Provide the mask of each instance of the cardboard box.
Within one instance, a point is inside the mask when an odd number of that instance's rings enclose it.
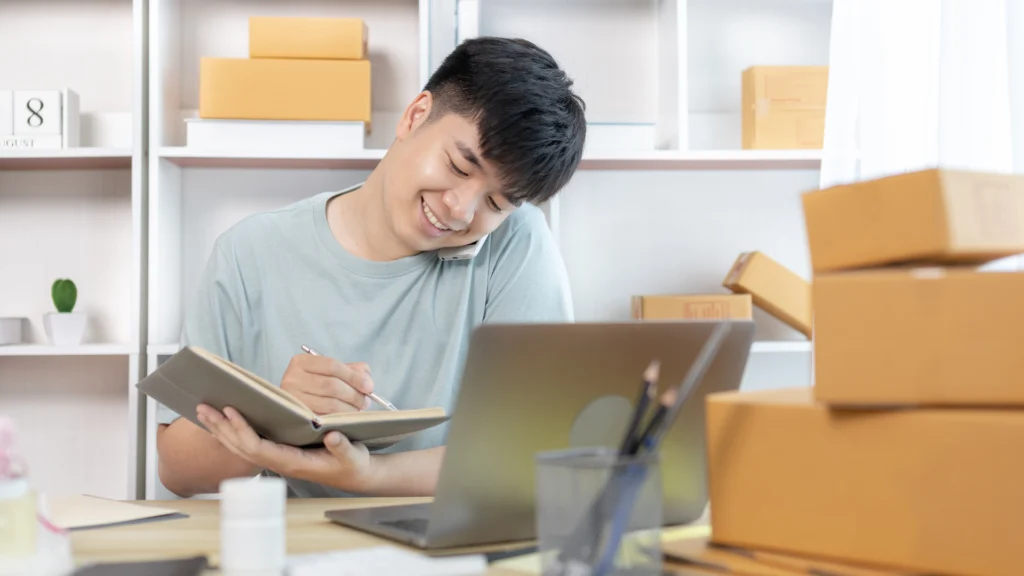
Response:
[[[371,117],[371,83],[370,62],[365,60],[234,59],[233,58],[201,58],[199,117],[204,118],[365,121],[369,132]]]
[[[742,72],[742,148],[747,149],[819,149],[823,147],[825,109],[828,79],[828,66],[754,66]]]
[[[710,529],[708,533],[678,538],[662,537],[662,550],[666,560],[709,567],[717,574],[733,574],[747,576],[795,576],[799,575],[842,576],[909,576],[906,572],[868,567],[856,564],[828,561],[810,557],[757,549],[714,545],[710,540]],[[699,528],[695,525],[691,530]]]
[[[662,319],[679,320],[752,319],[752,297],[748,294],[688,294],[684,295],[655,295],[633,296],[631,301],[632,319],[653,320]]]
[[[960,268],[924,268],[920,269],[885,269],[817,275],[812,286],[815,305],[815,395],[818,400],[834,404],[877,406],[906,405],[1024,405],[1024,354],[1020,353],[1024,342],[1024,272],[985,272]]]
[[[364,20],[356,18],[299,17],[249,17],[249,58],[341,59],[366,59],[368,51],[368,30]]]
[[[708,456],[712,541],[719,544],[779,551],[867,565],[938,574],[1018,575],[1024,565],[1024,547],[1019,544],[1024,529],[1024,463],[1019,454],[1024,442],[1024,410],[927,409],[862,412],[836,411],[814,402],[810,388],[797,389],[715,394],[707,398]]]
[[[929,169],[809,192],[801,196],[813,269],[815,273],[906,263],[977,264],[1024,252],[1024,176],[941,169]]]
[[[812,318],[811,287],[809,282],[761,252],[755,251],[740,254],[723,282],[723,286],[738,294],[751,294],[754,304],[801,332],[808,338],[812,338]]]

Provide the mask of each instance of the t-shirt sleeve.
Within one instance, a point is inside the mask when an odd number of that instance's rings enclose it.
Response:
[[[483,322],[488,323],[569,322],[574,320],[571,292],[564,264],[542,212],[531,205],[526,213],[517,218],[518,222],[505,222],[511,225],[506,233],[497,238],[491,249],[495,251],[492,262]]]
[[[216,242],[195,289],[195,294],[185,314],[181,339],[182,346],[197,346],[232,361],[238,361],[241,349],[245,317],[244,312],[245,307],[244,286],[234,253],[228,240],[223,235]],[[157,403],[157,423],[169,424],[181,416],[161,403]]]

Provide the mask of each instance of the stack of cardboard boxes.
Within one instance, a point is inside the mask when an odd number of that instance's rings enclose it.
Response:
[[[368,58],[367,26],[360,18],[341,18],[252,17],[249,23],[249,58],[223,58],[205,57],[201,59],[199,113],[200,118],[274,120],[310,120],[363,121],[369,133],[371,121],[371,67]]]
[[[933,169],[805,193],[804,210],[813,270],[815,381],[814,388],[712,395],[707,403],[708,455],[713,543],[887,570],[935,574],[1024,574],[1024,301],[1024,272],[980,270],[981,263],[1024,252],[1024,177]]]

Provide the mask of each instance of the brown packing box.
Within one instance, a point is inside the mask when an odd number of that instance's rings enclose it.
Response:
[[[800,575],[843,576],[910,576],[907,572],[865,567],[854,564],[823,560],[816,558],[755,549],[715,545],[710,542],[708,536],[700,535],[680,539],[662,540],[662,549],[666,559],[697,565],[714,567],[719,573],[740,574],[747,576],[796,576]]]
[[[365,22],[357,18],[297,17],[249,17],[249,58],[345,59],[363,59],[367,57],[368,47],[368,31]]]
[[[740,254],[723,282],[723,286],[736,293],[751,294],[754,304],[801,332],[809,339],[812,335],[812,320],[811,287],[809,282],[761,252],[754,251]]]
[[[1024,252],[1024,176],[941,169],[930,169],[813,191],[801,195],[813,271],[817,273],[911,262],[953,264],[977,264]]]
[[[752,300],[749,294],[687,294],[683,295],[653,295],[633,296],[631,301],[632,319],[655,320],[662,319],[671,320],[738,319],[752,319]]]
[[[819,149],[823,147],[824,125],[828,78],[828,66],[755,66],[745,70],[741,76],[742,92],[742,148],[747,149]]]
[[[370,62],[366,60],[320,60],[205,58],[201,58],[199,116],[205,118],[361,121],[365,121],[369,132],[371,116],[371,83]]]
[[[836,411],[813,401],[810,388],[711,395],[707,399],[708,465],[712,539],[713,543],[818,557],[868,566],[941,574],[1019,575],[1024,564],[1024,547],[1019,544],[1024,530],[1024,460],[1019,456],[1024,442],[1024,410],[932,409],[871,411]]]
[[[922,268],[918,269],[884,269],[816,275],[812,286],[815,305],[815,393],[817,400],[841,405],[1024,405],[1024,272],[979,271],[968,268]]]

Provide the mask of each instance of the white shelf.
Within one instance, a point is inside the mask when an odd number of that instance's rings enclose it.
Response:
[[[373,169],[387,150],[381,149],[369,149],[357,151],[343,157],[331,156],[314,157],[289,155],[285,150],[280,154],[260,156],[227,152],[212,152],[192,150],[186,147],[161,147],[159,157],[182,167],[256,168],[318,168],[341,169]]]
[[[16,150],[0,150],[0,169],[7,170],[70,169],[96,169],[127,168],[131,167],[132,149],[126,148],[79,147],[81,148]]]
[[[130,344],[85,344],[74,346],[56,346],[45,344],[4,345],[0,347],[0,356],[110,356],[129,355],[136,352],[135,347]]]
[[[790,169],[820,169],[821,157],[821,150],[694,150],[688,151],[657,150],[632,153],[628,152],[591,153],[585,154],[581,165],[581,169],[598,170],[767,170]]]
[[[801,169],[816,170],[820,168],[821,150],[700,150],[692,151],[655,150],[634,152],[619,151],[611,152],[589,152],[584,155],[580,169],[587,170],[760,170]],[[327,157],[291,156],[286,153],[264,156],[257,156],[227,152],[210,152],[191,150],[186,147],[162,147],[158,156],[181,167],[252,168],[279,168],[372,169],[385,153],[385,149],[370,149],[358,151],[344,157]]]
[[[813,351],[813,343],[809,341],[757,341],[752,344],[751,353],[809,353]]]

